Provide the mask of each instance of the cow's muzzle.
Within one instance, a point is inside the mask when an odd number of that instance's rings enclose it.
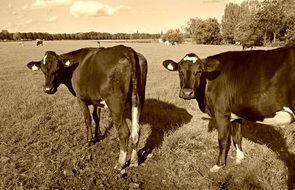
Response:
[[[44,92],[48,94],[53,94],[57,91],[55,87],[44,87]]]
[[[186,89],[181,89],[180,92],[179,97],[185,99],[191,99],[195,98],[195,93],[193,89],[192,89],[184,88]]]

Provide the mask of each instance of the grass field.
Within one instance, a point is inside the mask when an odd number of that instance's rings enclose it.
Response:
[[[108,110],[103,111],[101,124],[103,132],[107,134],[106,138],[87,149],[86,142],[86,128],[76,100],[64,86],[60,86],[58,92],[53,95],[46,95],[42,90],[44,79],[42,72],[31,72],[25,65],[32,60],[41,60],[47,50],[53,50],[60,54],[83,47],[97,46],[96,41],[57,41],[49,42],[45,41],[43,46],[36,46],[34,42],[26,42],[24,46],[20,46],[15,42],[0,43],[0,183],[0,189],[288,189],[295,179],[295,124],[290,125],[283,129],[253,124],[247,121],[243,128],[243,146],[246,159],[239,165],[235,165],[235,151],[232,145],[229,155],[227,167],[216,173],[210,173],[209,169],[214,165],[218,154],[217,132],[214,124],[208,125],[207,115],[201,113],[195,100],[186,101],[179,98],[179,83],[178,74],[169,72],[163,68],[162,61],[166,59],[180,60],[186,53],[195,52],[200,58],[221,52],[231,50],[241,50],[240,46],[211,46],[184,44],[177,46],[167,46],[156,43],[126,43],[147,58],[149,65],[146,94],[146,102],[141,121],[142,126],[140,139],[141,155],[141,165],[137,168],[127,168],[124,175],[117,174],[113,169],[118,157],[119,148],[116,130],[109,127],[110,120]],[[101,42],[101,46],[108,47],[117,44]]]

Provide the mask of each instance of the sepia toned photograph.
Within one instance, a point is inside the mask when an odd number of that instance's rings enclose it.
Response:
[[[115,1],[109,0],[0,0],[0,189],[6,190],[61,189],[110,190],[275,190],[295,190],[295,0],[289,0],[125,0]]]

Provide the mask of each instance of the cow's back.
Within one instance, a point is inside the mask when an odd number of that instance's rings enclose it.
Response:
[[[108,48],[99,49],[101,50],[86,55],[82,62],[80,62],[78,66],[73,75],[72,81],[73,87],[78,97],[88,99],[97,99],[102,98],[113,91],[116,86],[120,86],[120,90],[124,93],[129,90],[132,71],[132,66],[129,59],[130,48],[121,45]]]

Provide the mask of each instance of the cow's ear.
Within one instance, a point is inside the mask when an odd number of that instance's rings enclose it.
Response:
[[[76,62],[73,60],[66,58],[62,57],[62,60],[61,58],[63,66],[67,68],[70,67],[71,67],[77,63],[78,62]]]
[[[165,60],[164,62],[163,60],[163,65],[166,69],[170,71],[174,71],[178,70],[178,63],[177,63],[172,60]]]
[[[39,61],[32,61],[28,63],[27,66],[28,68],[34,71],[36,71],[40,69],[40,66],[41,62]]]
[[[217,71],[219,70],[219,66],[220,64],[219,60],[210,58],[207,58],[202,60],[203,64],[203,68],[204,72],[212,72]]]

